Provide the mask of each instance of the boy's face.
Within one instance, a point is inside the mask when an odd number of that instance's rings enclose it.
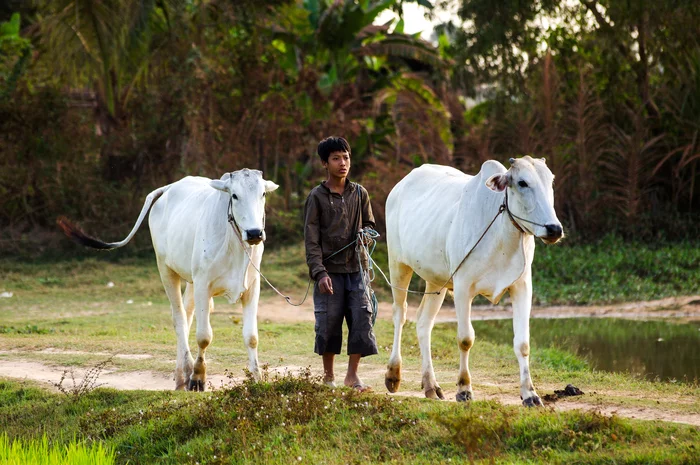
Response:
[[[343,178],[348,176],[351,163],[350,154],[345,151],[337,151],[330,154],[328,158],[328,162],[323,162],[323,166],[327,169],[330,177],[339,178]]]

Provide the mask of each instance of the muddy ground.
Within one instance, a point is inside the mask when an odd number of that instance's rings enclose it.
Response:
[[[614,305],[533,307],[532,318],[574,318],[578,317],[647,319],[658,318],[672,318],[687,321],[700,321],[700,296],[684,297]],[[677,422],[700,426],[700,414],[683,414],[645,407],[610,406],[610,399],[619,399],[621,405],[630,393],[612,391],[589,393],[583,396],[564,398],[555,403],[549,403],[546,407],[558,410],[581,409],[588,410],[592,409],[608,415],[616,415],[631,418]],[[51,386],[59,382],[64,374],[69,373],[64,385],[71,386],[73,382],[79,383],[85,374],[85,370],[46,365],[32,361],[22,360],[22,352],[13,351],[12,360],[0,360],[0,375],[41,382]],[[147,371],[129,372],[116,372],[105,369],[99,376],[99,385],[119,389],[131,389],[134,385],[147,390],[169,390],[173,388],[173,379],[171,374]],[[258,321],[291,322],[313,321],[313,310],[310,301],[299,307],[292,307],[277,299],[269,299],[260,303]],[[472,319],[477,320],[512,318],[512,313],[509,305],[494,306],[477,306],[473,308]],[[505,404],[519,404],[520,400],[509,391],[502,394],[480,394],[480,399],[493,399]],[[208,380],[210,387],[215,389],[230,383],[240,382],[243,378],[230,378],[220,375],[209,375]],[[436,318],[436,322],[454,322],[456,318],[454,307],[445,305]],[[390,303],[380,303],[378,318],[390,320],[392,312]],[[298,372],[303,367],[293,366],[274,367],[271,372]],[[115,358],[150,358],[148,354],[116,354]],[[391,395],[423,397],[421,391],[404,391]],[[541,397],[565,386],[551,387],[547,389],[537,386]],[[366,378],[383,379],[383,370],[365,373]],[[409,306],[408,321],[415,321],[416,306]],[[383,386],[375,386],[375,395],[388,395]],[[455,393],[445,388],[445,398],[453,401]],[[57,349],[44,349],[38,353],[58,353]],[[488,380],[480,380],[480,384],[497,384]],[[233,315],[241,310],[229,310]]]

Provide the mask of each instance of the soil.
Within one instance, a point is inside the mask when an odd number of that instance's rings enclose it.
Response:
[[[700,321],[700,296],[686,296],[652,301],[621,304],[617,305],[533,307],[532,318],[574,318],[578,317],[647,319],[656,318],[672,318],[687,321]],[[671,412],[662,408],[610,405],[605,399],[622,399],[620,392],[599,392],[562,398],[555,402],[545,403],[545,408],[560,410],[580,409],[597,411],[603,414],[639,419],[667,421],[700,426],[700,414]],[[27,352],[12,351],[12,360],[0,360],[0,373],[4,376],[46,383],[56,389],[61,380],[63,388],[68,390],[80,384],[87,370],[60,366],[51,366],[36,362],[21,359],[22,354]],[[97,382],[99,386],[127,390],[136,387],[146,390],[171,390],[174,384],[172,375],[151,371],[117,372],[104,369],[100,374]],[[259,304],[258,318],[260,322],[301,322],[314,320],[312,305],[310,301],[299,307],[290,306],[279,299],[268,299]],[[513,318],[510,306],[475,306],[472,311],[472,319],[477,320]],[[510,392],[501,394],[478,393],[476,397],[482,400],[492,399],[506,405],[520,405],[520,400]],[[233,383],[241,382],[243,378],[234,378],[213,374],[208,377],[208,387],[215,389]],[[456,318],[454,307],[444,305],[438,316],[436,322],[455,322]],[[392,316],[391,304],[383,302],[379,304],[378,318],[390,320]],[[269,369],[271,373],[280,372],[298,372],[302,367],[283,366]],[[555,390],[564,388],[565,384],[561,386],[538,386],[539,393],[543,396]],[[407,397],[424,397],[421,391],[403,391],[391,395]],[[368,379],[383,379],[383,371],[364,373]],[[149,358],[149,355],[115,354],[115,358]],[[456,392],[445,388],[444,392],[446,401],[454,401]],[[408,319],[415,322],[416,306],[409,306]],[[388,395],[383,386],[375,386],[374,395]],[[61,353],[56,349],[48,348],[35,353]],[[240,309],[227,311],[222,309],[224,313],[240,314]],[[495,381],[481,380],[483,384],[496,385]]]

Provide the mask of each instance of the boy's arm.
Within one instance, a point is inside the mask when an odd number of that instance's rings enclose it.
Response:
[[[363,229],[364,228],[368,227],[374,229],[376,226],[374,217],[372,211],[371,205],[368,192],[365,188],[361,186],[362,210],[361,224]]]
[[[323,264],[323,260],[321,243],[320,224],[319,220],[320,214],[318,205],[314,198],[310,195],[306,201],[304,212],[304,231],[306,255],[306,259],[310,276],[313,280],[318,281],[329,274]]]

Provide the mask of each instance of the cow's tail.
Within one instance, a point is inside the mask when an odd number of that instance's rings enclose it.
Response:
[[[161,197],[170,187],[170,184],[150,192],[146,198],[144,205],[136,222],[133,228],[127,237],[123,240],[119,242],[107,243],[87,235],[77,226],[65,217],[59,217],[56,222],[66,235],[77,243],[87,247],[103,250],[109,250],[122,247],[130,241],[136,233],[150,209],[157,199]]]

